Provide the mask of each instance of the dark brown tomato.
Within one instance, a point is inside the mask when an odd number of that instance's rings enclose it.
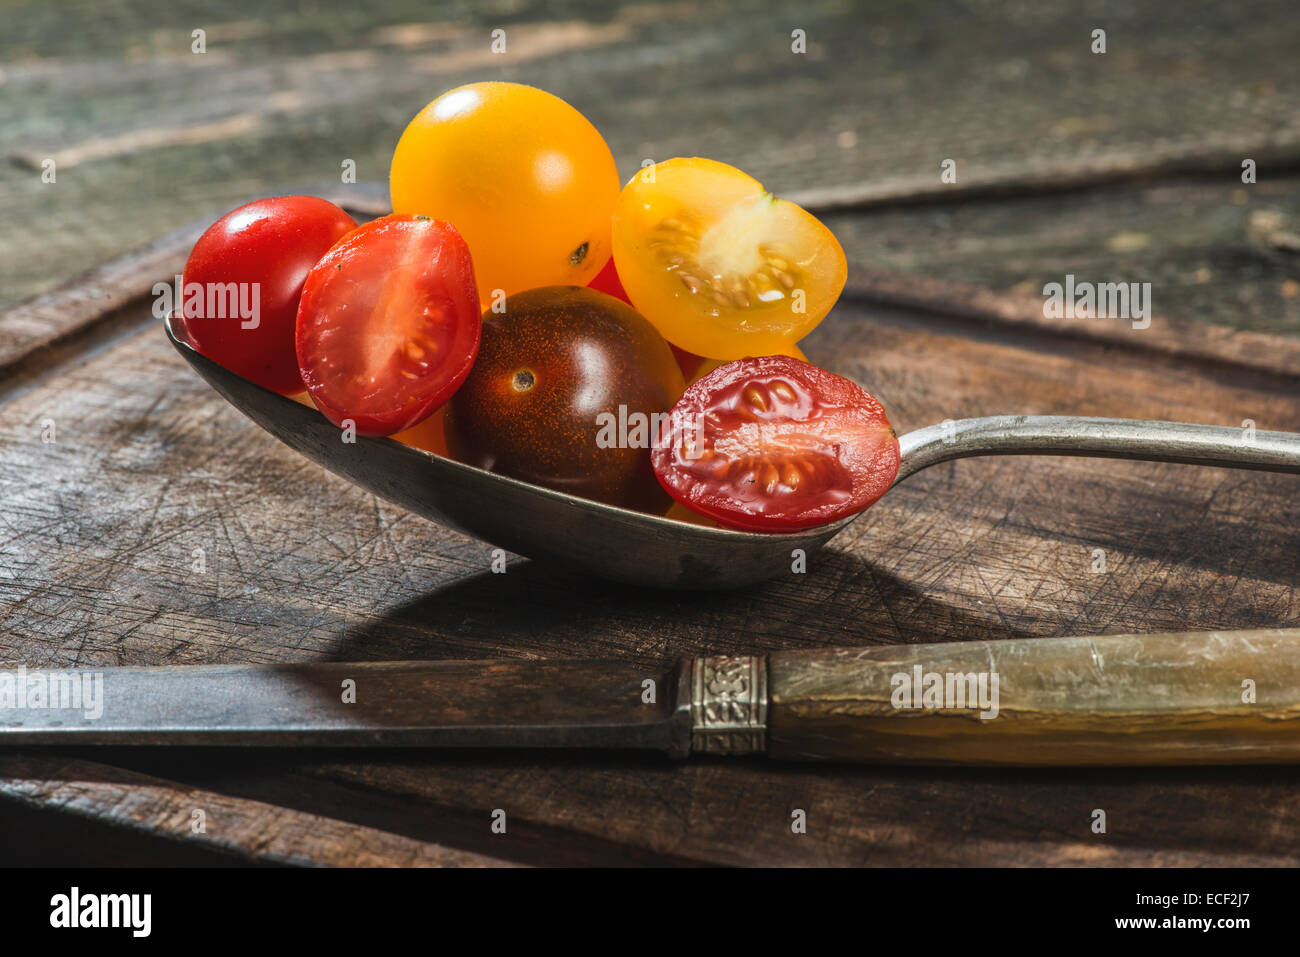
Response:
[[[671,502],[653,475],[649,453],[659,416],[669,411],[685,387],[683,377],[667,343],[647,320],[626,304],[606,294],[582,287],[553,285],[509,296],[501,313],[485,312],[479,353],[472,372],[448,405],[445,434],[452,456],[471,465],[553,489],[619,506],[662,513]]]

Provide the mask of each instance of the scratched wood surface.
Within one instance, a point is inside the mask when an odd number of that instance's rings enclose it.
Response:
[[[0,827],[7,848],[6,863],[39,866],[76,866],[90,860],[104,865],[307,866],[342,866],[467,867],[502,866],[509,862],[461,851],[334,819],[187,786],[88,760],[7,755],[0,759],[0,793],[8,803]]]
[[[0,478],[6,528],[0,555],[4,660],[48,668],[113,664],[431,657],[623,657],[657,668],[678,655],[812,646],[1296,624],[1300,503],[1294,477],[1151,464],[1044,459],[965,461],[914,477],[839,537],[808,573],[740,592],[705,596],[650,592],[573,577],[521,560],[494,576],[487,547],[378,502],[288,451],[214,396],[173,353],[140,295],[121,297],[138,324],[85,359],[56,366],[7,401]],[[251,833],[290,839],[265,804],[515,862],[920,863],[1280,863],[1300,856],[1294,769],[1001,772],[815,768],[705,761],[684,765],[619,755],[230,753],[113,752],[114,767],[255,803],[235,819]],[[1026,411],[1171,418],[1300,430],[1300,343],[1243,332],[1225,334],[1189,350],[1176,320],[1137,330],[1109,319],[1080,324],[1066,335],[1019,300],[946,284],[936,289],[898,274],[857,272],[845,301],[807,343],[810,358],[876,389],[903,430],[957,416]],[[66,772],[64,759],[27,754],[24,771]],[[787,832],[790,810],[805,808],[817,825],[799,838]],[[1101,841],[1088,831],[1093,807],[1110,808],[1111,832]],[[937,304],[928,311],[880,304],[908,292]],[[508,841],[487,829],[494,808],[511,814]],[[189,826],[175,813],[142,823],[152,832]],[[1171,814],[1168,804],[1195,809],[1190,827]],[[390,860],[408,863],[412,850],[399,844]]]
[[[496,76],[538,83],[574,101],[605,131],[625,173],[647,156],[712,154],[824,205],[856,268],[848,296],[805,345],[809,357],[879,393],[900,431],[970,414],[1045,412],[1154,417],[1300,431],[1300,305],[1292,237],[1300,204],[1295,39],[1285,4],[1189,5],[1170,18],[1156,4],[1101,5],[1088,16],[1048,7],[800,4],[798,15],[765,5],[659,4],[604,10],[536,4],[501,9],[385,3],[314,16],[260,2],[209,25],[209,60],[187,52],[202,4],[7,4],[0,113],[3,141],[0,303],[17,305],[0,318],[0,662],[44,666],[427,657],[620,657],[657,667],[682,654],[819,646],[1300,624],[1300,490],[1294,477],[1133,463],[1040,459],[963,461],[915,476],[839,537],[806,574],[733,594],[678,596],[576,579],[520,559],[493,576],[487,547],[419,520],[339,482],[256,429],[189,372],[148,318],[148,286],[176,271],[198,220],[254,195],[319,180],[371,212],[383,207],[382,187],[340,187],[334,170],[354,157],[361,179],[378,180],[406,116],[447,85]],[[0,755],[0,807],[44,827],[99,859],[309,863],[1294,864],[1300,859],[1300,769],[1006,771],[807,767],[705,760],[685,764],[616,755],[134,751]],[[1157,320],[1143,331],[1116,320],[1045,323],[1036,290],[1067,272],[1098,280],[1152,280]],[[3,853],[41,860],[21,824],[10,824]],[[935,191],[938,162],[955,154],[961,175],[949,193]],[[514,54],[490,60],[483,33],[505,26]],[[1239,156],[1260,157],[1261,183],[1240,184]],[[1109,60],[1087,52],[1093,26],[1109,30]],[[808,29],[810,56],[790,57],[791,28]],[[193,806],[213,808],[204,837],[191,831]],[[39,183],[40,159],[59,159],[57,184]],[[488,830],[495,808],[509,812],[508,836]],[[789,832],[793,809],[808,811],[808,834]],[[1093,808],[1107,810],[1109,833],[1091,833]],[[179,231],[134,256],[124,250]]]

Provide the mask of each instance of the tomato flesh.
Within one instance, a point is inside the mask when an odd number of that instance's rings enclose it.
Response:
[[[311,196],[283,196],[255,201],[229,212],[205,231],[193,248],[184,267],[183,289],[198,292],[197,298],[187,293],[176,308],[183,318],[188,339],[200,353],[253,382],[286,396],[304,389],[295,352],[295,321],[305,280],[315,264],[342,237],[357,227],[354,219],[333,203]],[[256,298],[257,315],[245,317],[239,310]]]
[[[809,333],[832,308],[847,279],[847,264],[842,248],[828,228],[805,210],[766,191],[760,183],[734,167],[705,158],[668,160],[635,174],[621,192],[613,218],[613,243],[617,272],[632,304],[675,346],[700,356],[726,360],[779,353]]]
[[[719,367],[689,387],[673,409],[651,454],[656,478],[679,503],[728,527],[754,531],[790,531],[814,527],[857,513],[874,503],[891,486],[900,465],[898,440],[880,404],[861,387],[844,378],[786,355],[738,360]]]
[[[468,247],[453,226],[426,217],[391,215],[361,226],[322,258],[307,278],[297,318],[297,354],[302,376],[313,403],[337,426],[352,420],[359,435],[388,435],[411,428],[442,407],[468,375],[479,347],[480,325],[474,274]]]

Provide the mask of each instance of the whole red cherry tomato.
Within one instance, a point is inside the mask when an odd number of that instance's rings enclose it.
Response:
[[[182,301],[175,308],[184,318],[187,336],[198,351],[230,370],[266,388],[287,395],[303,390],[294,344],[295,322],[304,282],[313,265],[342,237],[357,227],[355,221],[339,207],[323,199],[307,196],[287,196],[259,200],[240,207],[220,218],[198,239],[184,267]]]
[[[612,256],[598,274],[588,283],[588,287],[615,297],[630,305],[630,300],[622,285]]]
[[[469,250],[459,233],[448,224],[420,216],[389,215],[358,228],[324,256],[307,278],[298,312],[297,353],[302,376],[314,404],[337,426],[352,420],[359,435],[388,435],[412,428],[444,404],[469,374],[481,337],[476,286]]]
[[[651,454],[655,475],[676,501],[727,526],[754,531],[788,531],[818,526],[858,512],[874,503],[892,485],[900,463],[899,443],[881,405],[852,381],[786,355],[736,360],[713,370],[687,389],[673,409]]]
[[[666,342],[646,319],[618,299],[586,288],[557,285],[508,296],[503,313],[484,312],[482,348],[470,376],[446,408],[446,440],[454,457],[471,465],[561,491],[616,505],[661,513],[671,504],[653,476],[648,455],[661,414],[666,413],[683,389],[683,379]]]

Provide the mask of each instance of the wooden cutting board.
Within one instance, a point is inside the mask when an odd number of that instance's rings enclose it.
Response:
[[[489,547],[406,514],[336,479],[254,427],[187,369],[150,315],[150,286],[177,273],[203,222],[0,316],[0,662],[38,667],[427,658],[619,657],[656,667],[678,656],[816,646],[1300,625],[1300,481],[1295,477],[1171,465],[1049,458],[965,460],[922,473],[891,492],[801,574],[735,593],[668,594],[576,578],[520,558],[493,575]],[[702,759],[687,764],[618,754],[150,751],[0,752],[0,798],[25,807],[1,853],[20,856],[21,836],[85,827],[116,836],[122,859],[184,859],[337,864],[631,863],[806,864],[1296,864],[1300,855],[1300,768],[1021,770],[814,767]],[[1122,320],[1044,320],[1041,303],[914,277],[856,271],[838,308],[803,345],[812,361],[860,381],[882,400],[900,432],[947,419],[999,413],[1056,413],[1172,419],[1300,432],[1300,341],[1159,318],[1142,330]],[[507,811],[507,834],[491,831],[494,810]],[[792,833],[793,811],[807,812],[807,834]],[[1094,809],[1106,811],[1107,833],[1093,833]],[[373,202],[351,201],[358,215],[383,211]]]

